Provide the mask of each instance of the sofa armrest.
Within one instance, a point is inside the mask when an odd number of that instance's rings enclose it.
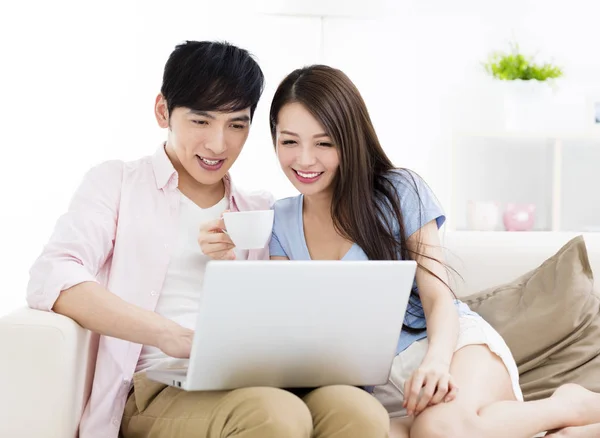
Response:
[[[97,337],[67,317],[54,313],[23,308],[0,319],[0,386],[2,393],[0,400],[0,410],[4,419],[0,422],[0,436],[15,438],[71,438],[77,436],[78,425],[91,388],[97,349]]]

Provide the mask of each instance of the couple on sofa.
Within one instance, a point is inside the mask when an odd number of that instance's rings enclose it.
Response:
[[[74,196],[66,214],[58,220],[53,235],[32,268],[27,300],[31,307],[63,314],[101,335],[92,391],[80,423],[80,437],[266,438],[491,437],[529,438],[539,432],[554,429],[557,436],[597,436],[600,432],[600,396],[574,384],[560,387],[550,399],[523,402],[516,364],[504,340],[482,318],[452,296],[437,230],[446,218],[427,184],[416,173],[394,167],[380,144],[359,91],[342,71],[318,64],[293,71],[280,84],[271,103],[269,124],[280,167],[301,195],[274,202],[268,193],[246,193],[235,186],[228,173],[244,146],[263,87],[263,72],[247,51],[225,43],[189,41],[176,47],[165,65],[162,88],[154,106],[157,123],[168,132],[166,141],[153,155],[132,162],[110,161],[90,169]],[[218,392],[188,392],[145,379],[143,371],[169,359],[189,357],[205,264],[211,259],[395,260],[415,259],[419,266],[388,384],[367,391],[344,385],[318,388],[301,397],[278,388],[250,388]],[[238,251],[224,231],[223,212],[272,208],[276,214],[269,249]]]

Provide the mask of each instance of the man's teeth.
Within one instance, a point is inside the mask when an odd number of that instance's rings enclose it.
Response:
[[[320,172],[314,173],[306,173],[298,171],[297,172],[301,177],[309,179],[315,178],[321,174]]]
[[[210,160],[203,158],[201,158],[202,161],[208,165],[213,166],[218,164],[221,160]]]

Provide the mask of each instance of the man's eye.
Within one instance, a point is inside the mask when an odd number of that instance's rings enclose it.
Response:
[[[199,125],[203,125],[207,124],[207,122],[203,120],[192,120],[192,122]]]
[[[240,130],[245,128],[245,125],[239,124],[234,124],[231,126],[235,129],[236,129]]]

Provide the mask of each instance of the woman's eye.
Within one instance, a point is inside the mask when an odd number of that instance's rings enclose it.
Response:
[[[317,143],[318,146],[329,147],[333,146],[332,145],[331,143],[327,142],[321,142]]]
[[[283,141],[282,142],[283,145],[289,145],[294,144],[297,142],[293,140],[285,140]]]

